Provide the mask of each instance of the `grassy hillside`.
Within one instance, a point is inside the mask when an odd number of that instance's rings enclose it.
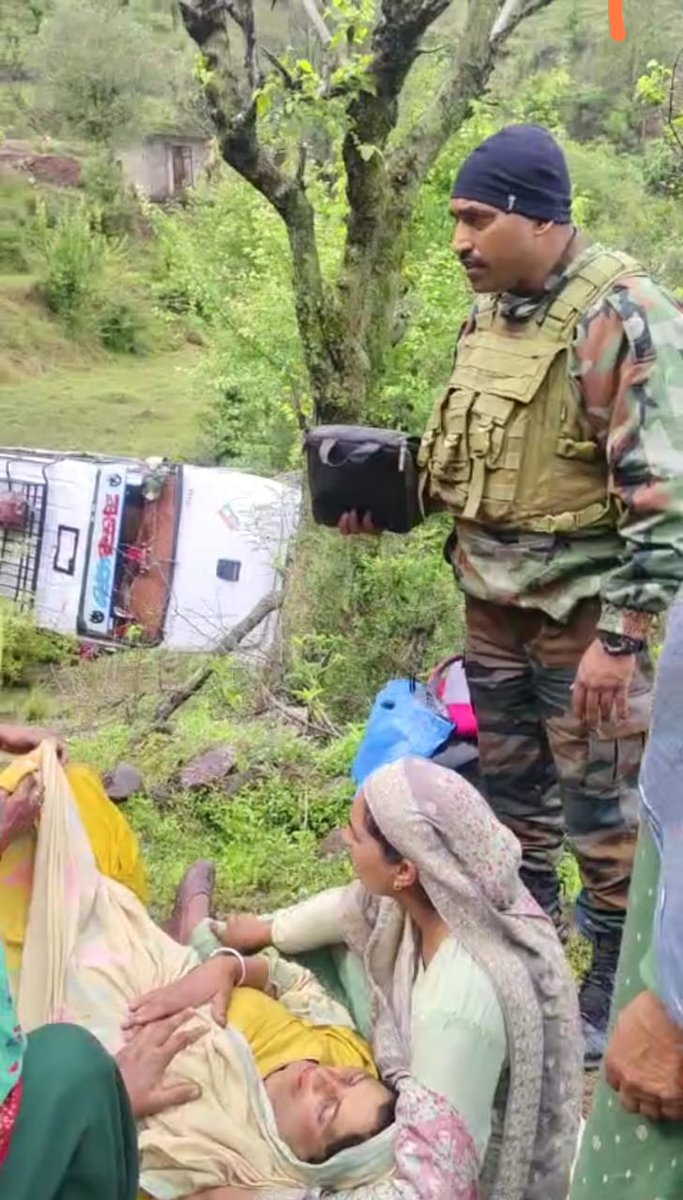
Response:
[[[113,451],[134,455],[160,454],[188,458],[196,452],[198,439],[197,413],[206,400],[195,378],[201,350],[186,343],[182,348],[143,355],[110,355],[93,343],[68,338],[59,322],[49,314],[31,291],[31,282],[24,277],[0,277],[0,426],[2,443],[13,445],[34,445],[63,450]]]

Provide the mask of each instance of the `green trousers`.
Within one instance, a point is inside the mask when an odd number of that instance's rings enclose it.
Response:
[[[138,1179],[137,1131],[125,1089],[113,1059],[88,1032],[74,1026],[50,1025],[29,1034],[23,1072],[24,1090],[22,1105],[5,1165],[0,1169],[0,1195],[3,1200],[136,1200]]]
[[[571,1200],[680,1200],[683,1196],[683,1123],[673,1122],[653,1123],[641,1115],[630,1115],[622,1107],[602,1075],[596,1090],[592,1111],[585,1130],[570,1196]],[[630,895],[629,908],[616,983],[612,1020],[644,989],[641,973],[641,964],[651,940],[659,871],[659,856],[647,825],[642,821]]]

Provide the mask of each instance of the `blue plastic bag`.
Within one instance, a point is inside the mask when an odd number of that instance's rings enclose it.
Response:
[[[424,686],[407,679],[397,679],[389,682],[377,695],[368,722],[365,735],[352,766],[352,776],[357,786],[361,786],[365,779],[377,769],[406,755],[431,758],[453,733],[454,725],[434,710],[434,700]]]

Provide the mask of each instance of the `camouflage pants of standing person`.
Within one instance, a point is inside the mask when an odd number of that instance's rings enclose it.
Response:
[[[620,932],[624,920],[638,825],[638,776],[649,722],[652,673],[648,654],[639,661],[631,692],[629,720],[591,731],[573,716],[571,689],[580,659],[595,636],[600,603],[590,600],[579,603],[567,624],[557,623],[540,611],[466,599],[466,673],[479,726],[479,750],[483,790],[497,817],[517,834],[523,849],[523,879],[542,907],[561,925],[559,884],[556,871],[567,837],[578,859],[583,885],[577,912],[580,928],[590,937]]]

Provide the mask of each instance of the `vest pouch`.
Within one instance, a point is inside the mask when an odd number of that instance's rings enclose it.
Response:
[[[471,463],[468,430],[469,415],[476,396],[473,391],[456,388],[449,388],[442,406],[442,431],[438,436],[436,431],[431,431],[426,440],[426,447],[431,439],[429,449],[431,453],[430,472],[436,481],[448,485],[468,482],[471,472]]]
[[[313,518],[316,524],[336,526],[344,513],[354,509],[361,518],[368,512],[377,528],[398,533],[406,533],[421,521],[418,493],[417,457],[419,441],[401,432],[366,427],[340,426],[318,426],[307,432],[304,443]]]
[[[598,444],[592,441],[576,440],[565,434],[561,434],[557,443],[556,452],[559,457],[573,460],[584,463],[591,463],[602,460],[602,453]]]
[[[472,468],[469,488],[463,516],[467,520],[475,519],[483,500],[491,500],[504,505],[513,503],[516,489],[516,478],[521,460],[521,449],[527,424],[529,402],[523,404],[517,396],[513,399],[489,394],[477,397],[473,406],[469,424],[469,445]]]

